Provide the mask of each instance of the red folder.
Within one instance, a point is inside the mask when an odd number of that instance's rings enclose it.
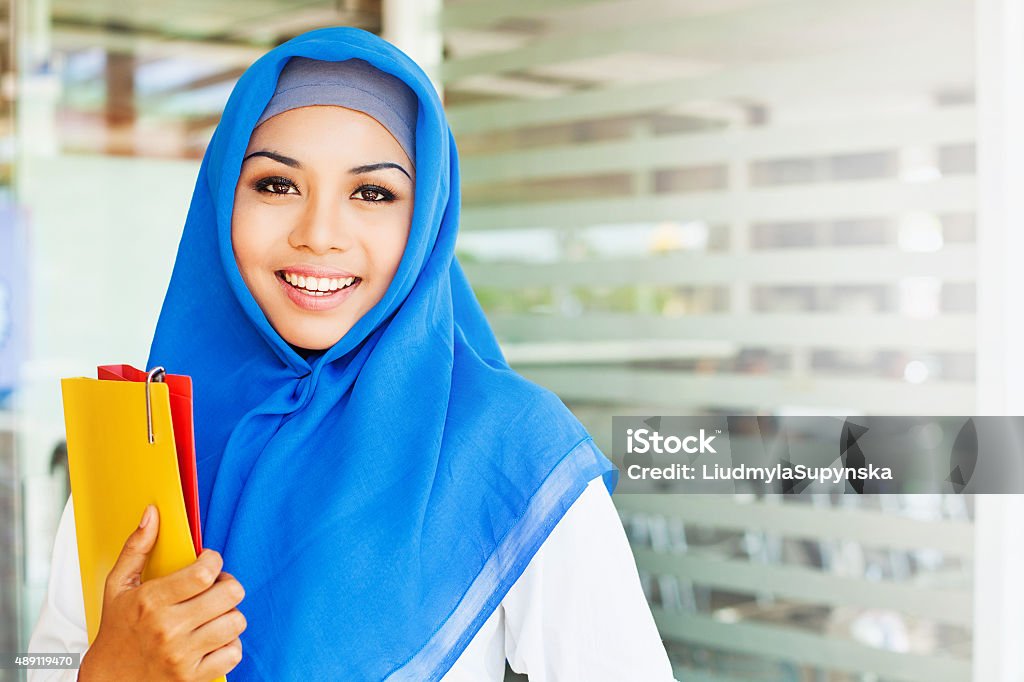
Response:
[[[168,386],[170,399],[171,415],[179,471],[186,512],[196,555],[202,551],[201,528],[200,524],[193,419],[191,377],[183,375],[165,374],[163,380]],[[129,365],[107,365],[97,367],[98,380],[118,380],[146,383],[147,373]]]

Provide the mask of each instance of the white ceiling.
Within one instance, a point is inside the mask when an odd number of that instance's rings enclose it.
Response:
[[[447,54],[455,62],[520,50],[528,46],[538,54],[565,55],[503,72],[486,71],[449,82],[445,87],[455,100],[501,97],[545,98],[590,87],[706,76],[752,64],[800,59],[843,51],[871,53],[904,44],[909,52],[919,45],[950,45],[957,53],[936,77],[951,88],[970,87],[973,71],[973,2],[965,0],[571,0],[527,4],[533,9],[528,17],[516,16],[516,2],[469,1],[445,3],[452,11],[446,20],[457,25],[460,7],[485,8],[493,19],[483,24],[450,27],[443,36]],[[222,107],[239,73],[268,48],[305,30],[326,25],[351,24],[374,30],[380,29],[381,0],[151,0],[127,3],[105,0],[52,0],[53,46],[63,70],[66,105],[85,109],[103,106],[104,49],[131,51],[137,55],[136,96],[140,111],[152,116],[210,116]],[[800,83],[782,83],[778,103],[801,97]],[[677,31],[679,41],[644,40],[645,31]]]

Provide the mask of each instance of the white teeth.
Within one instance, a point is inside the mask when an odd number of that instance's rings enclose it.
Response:
[[[283,279],[291,285],[301,289],[309,295],[322,296],[352,285],[357,278],[355,277],[339,278],[327,278],[307,277],[303,275],[287,272],[282,273]]]

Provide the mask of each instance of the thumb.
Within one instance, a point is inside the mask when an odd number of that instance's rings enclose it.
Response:
[[[157,509],[154,505],[147,505],[139,525],[127,538],[120,554],[108,576],[108,585],[118,593],[141,584],[141,576],[157,538],[159,529],[159,515]]]

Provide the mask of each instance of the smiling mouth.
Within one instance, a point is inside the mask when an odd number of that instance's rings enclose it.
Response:
[[[361,278],[357,277],[337,278],[310,277],[282,271],[277,271],[276,276],[296,290],[306,295],[317,297],[328,296],[342,290],[352,287],[361,282]]]

